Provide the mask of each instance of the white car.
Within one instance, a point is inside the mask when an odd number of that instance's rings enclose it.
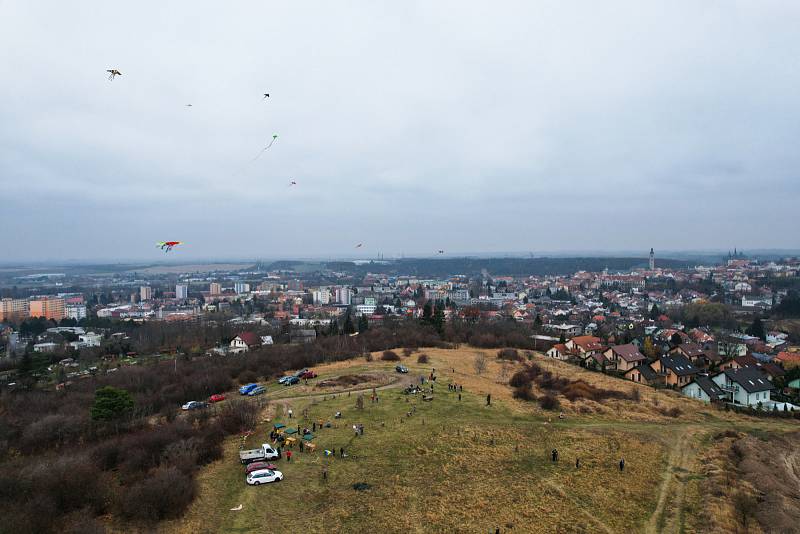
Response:
[[[260,470],[257,470],[247,474],[246,479],[247,484],[252,485],[257,485],[281,481],[283,478],[283,474],[279,471],[275,470],[264,469]]]
[[[205,402],[197,401],[190,401],[183,405],[182,406],[182,410],[186,411],[190,410],[194,410],[203,408],[207,407]]]

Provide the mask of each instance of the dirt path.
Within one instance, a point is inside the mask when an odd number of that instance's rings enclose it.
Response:
[[[670,451],[667,464],[659,490],[657,505],[646,526],[645,530],[646,534],[654,534],[666,532],[677,533],[682,531],[685,493],[689,475],[693,470],[696,456],[693,441],[700,429],[694,426],[675,430],[679,433],[675,439]]]

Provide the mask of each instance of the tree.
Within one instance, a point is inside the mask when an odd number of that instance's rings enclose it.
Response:
[[[644,355],[651,359],[656,357],[656,351],[652,338],[648,337],[644,339],[643,348]]]
[[[350,308],[349,307],[346,313],[343,328],[343,332],[348,335],[353,334],[355,330],[352,319],[351,314]]]
[[[91,409],[91,416],[94,421],[111,421],[120,420],[131,412],[134,406],[134,401],[130,393],[123,389],[107,386],[96,390],[94,403]]]
[[[671,336],[670,340],[670,344],[674,347],[675,347],[682,344],[683,339],[677,331],[676,333],[675,333]]]
[[[477,374],[480,375],[486,370],[487,364],[485,356],[481,353],[477,353],[475,357],[473,362],[473,366]]]
[[[422,322],[425,324],[432,324],[433,320],[433,308],[430,300],[425,303],[423,309]]]
[[[760,316],[756,316],[751,325],[747,328],[746,333],[752,336],[757,337],[762,340],[766,340],[766,335],[762,321]]]
[[[358,327],[359,334],[367,331],[369,327],[369,323],[365,313],[359,316]]]
[[[339,329],[338,322],[335,318],[331,320],[330,325],[329,335],[334,336],[338,336],[339,334]]]
[[[653,304],[652,308],[651,308],[649,316],[651,320],[657,320],[658,318],[661,314],[656,304]]]
[[[445,319],[443,307],[437,306],[432,319],[433,324],[439,334],[442,334],[444,331],[444,327]]]

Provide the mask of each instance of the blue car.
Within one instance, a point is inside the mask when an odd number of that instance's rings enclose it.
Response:
[[[248,396],[254,396],[262,394],[266,392],[266,388],[262,386],[258,386],[247,393]]]
[[[299,377],[295,376],[289,376],[291,377],[287,377],[285,381],[283,381],[283,385],[288,386],[296,384],[300,381]]]
[[[242,395],[247,395],[253,390],[260,386],[256,383],[251,383],[243,386],[239,389],[239,393]]]

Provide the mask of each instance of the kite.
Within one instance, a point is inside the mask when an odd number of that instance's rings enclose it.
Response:
[[[273,134],[271,140],[268,145],[263,148],[255,157],[251,159],[249,163],[243,166],[240,170],[233,173],[232,176],[235,176],[242,172],[250,165],[256,161],[266,151],[271,148],[271,147],[279,136],[277,134]]]
[[[186,107],[191,107],[194,105],[190,104],[187,104]]]
[[[263,99],[269,98],[270,97],[269,93],[264,93],[264,97]]]
[[[444,250],[438,250],[438,254],[444,254]]]
[[[239,505],[235,507],[230,509],[230,511],[239,511],[243,509],[243,505],[241,504],[239,504]]]
[[[122,75],[122,73],[116,69],[107,69],[109,70],[105,71],[109,73],[108,79],[109,81],[113,81],[114,77],[118,75]]]
[[[167,241],[165,242],[157,242],[156,247],[160,248],[166,252],[164,253],[170,252],[173,248],[174,247],[185,243],[178,241]]]
[[[361,248],[363,245],[363,243],[360,243],[356,245],[355,248]]]
[[[289,188],[290,187],[297,185],[297,182],[293,180],[290,180]]]

